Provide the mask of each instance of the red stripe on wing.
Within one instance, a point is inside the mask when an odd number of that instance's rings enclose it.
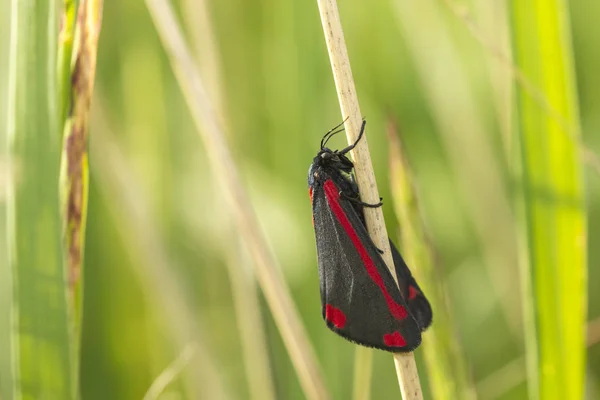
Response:
[[[380,289],[385,298],[388,308],[393,316],[398,320],[402,320],[406,318],[408,314],[405,308],[401,305],[395,302],[389,294],[373,260],[368,253],[354,228],[352,226],[339,202],[340,195],[339,190],[332,180],[327,180],[324,184],[325,193],[329,206],[351,240],[355,248],[358,252],[362,260],[368,274],[373,281]]]

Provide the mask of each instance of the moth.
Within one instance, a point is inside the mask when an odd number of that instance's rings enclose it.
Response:
[[[368,204],[361,201],[353,172],[354,165],[347,155],[363,137],[366,121],[363,121],[359,135],[355,143],[341,150],[332,150],[326,147],[328,141],[337,133],[342,132],[341,124],[326,133],[321,142],[320,149],[309,167],[308,182],[316,241],[323,318],[330,329],[342,337],[358,344],[392,352],[411,352],[421,344],[421,333],[432,323],[432,308],[394,244],[390,241],[391,252],[398,281],[397,285],[381,256],[381,251],[375,245],[367,232],[364,216],[364,207],[380,207],[382,203]]]

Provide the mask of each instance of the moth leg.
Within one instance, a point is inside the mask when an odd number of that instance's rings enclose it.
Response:
[[[355,197],[352,197],[340,191],[339,193],[342,198],[351,202],[365,207],[372,208],[376,208],[380,207],[384,204],[381,202],[382,198],[380,198],[380,202],[375,204],[366,203]]]

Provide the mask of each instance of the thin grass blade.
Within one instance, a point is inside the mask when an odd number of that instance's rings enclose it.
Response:
[[[89,183],[88,150],[88,135],[89,115],[95,75],[97,46],[101,22],[102,0],[82,0],[76,12],[77,19],[75,24],[74,17],[73,2],[66,2],[63,19],[63,29],[61,33],[61,47],[59,52],[61,72],[58,85],[61,89],[59,95],[60,117],[64,118],[63,135],[60,176],[60,208],[62,215],[64,247],[68,284],[70,315],[73,332],[73,362],[76,367],[79,363],[79,339],[81,330],[82,286],[83,262]],[[65,70],[73,47],[73,63],[67,78]],[[73,23],[75,36],[74,45],[72,36]]]
[[[62,8],[62,16],[60,22],[60,30],[58,42],[57,67],[58,90],[59,92],[60,117],[59,122],[61,126],[64,124],[70,107],[71,97],[71,74],[72,70],[71,65],[72,56],[76,22],[77,11],[79,2],[78,0],[64,0]]]
[[[583,397],[585,365],[585,330],[587,297],[586,236],[586,211],[584,203],[583,162],[579,139],[579,122],[567,1],[530,2],[512,1],[511,6],[512,31],[515,60],[519,69],[537,87],[560,118],[550,114],[521,87],[517,89],[517,111],[519,132],[514,155],[517,160],[516,179],[519,184],[518,201],[521,226],[522,271],[526,325],[527,360],[530,398],[557,399],[579,399]]]
[[[12,294],[12,280],[8,256],[7,207],[7,195],[10,178],[12,174],[8,162],[7,124],[0,124],[0,354],[11,355],[11,316]],[[11,24],[11,2],[2,2],[0,6],[0,54],[9,54],[9,35]],[[0,357],[0,399],[12,399],[12,372],[10,356]],[[4,60],[0,59],[0,121],[7,121],[8,77],[9,61],[7,56]]]

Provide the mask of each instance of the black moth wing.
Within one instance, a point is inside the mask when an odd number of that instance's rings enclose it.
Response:
[[[416,320],[422,332],[432,324],[432,310],[429,302],[416,282],[403,258],[390,239],[389,239],[392,256],[394,261],[395,269],[401,292],[408,305],[410,312]]]
[[[408,310],[408,306],[373,242],[372,242],[360,217],[357,213],[351,201],[340,195],[339,185],[344,186],[344,179],[341,175],[331,174],[320,168],[317,180],[313,181],[311,186],[314,223],[316,238],[321,289],[322,315],[330,329],[349,340],[363,345],[393,352],[406,352],[414,350],[421,343],[421,327]]]
[[[390,238],[389,241],[399,287],[402,295],[408,306],[409,310],[413,315],[422,331],[428,328],[432,322],[432,310],[429,302],[418,285],[406,263]],[[357,185],[354,180],[352,175],[344,176],[339,175],[341,179],[336,180],[339,184],[340,188],[347,200],[352,206],[355,212],[359,217],[362,224],[366,226],[364,215],[364,206],[360,199]]]

